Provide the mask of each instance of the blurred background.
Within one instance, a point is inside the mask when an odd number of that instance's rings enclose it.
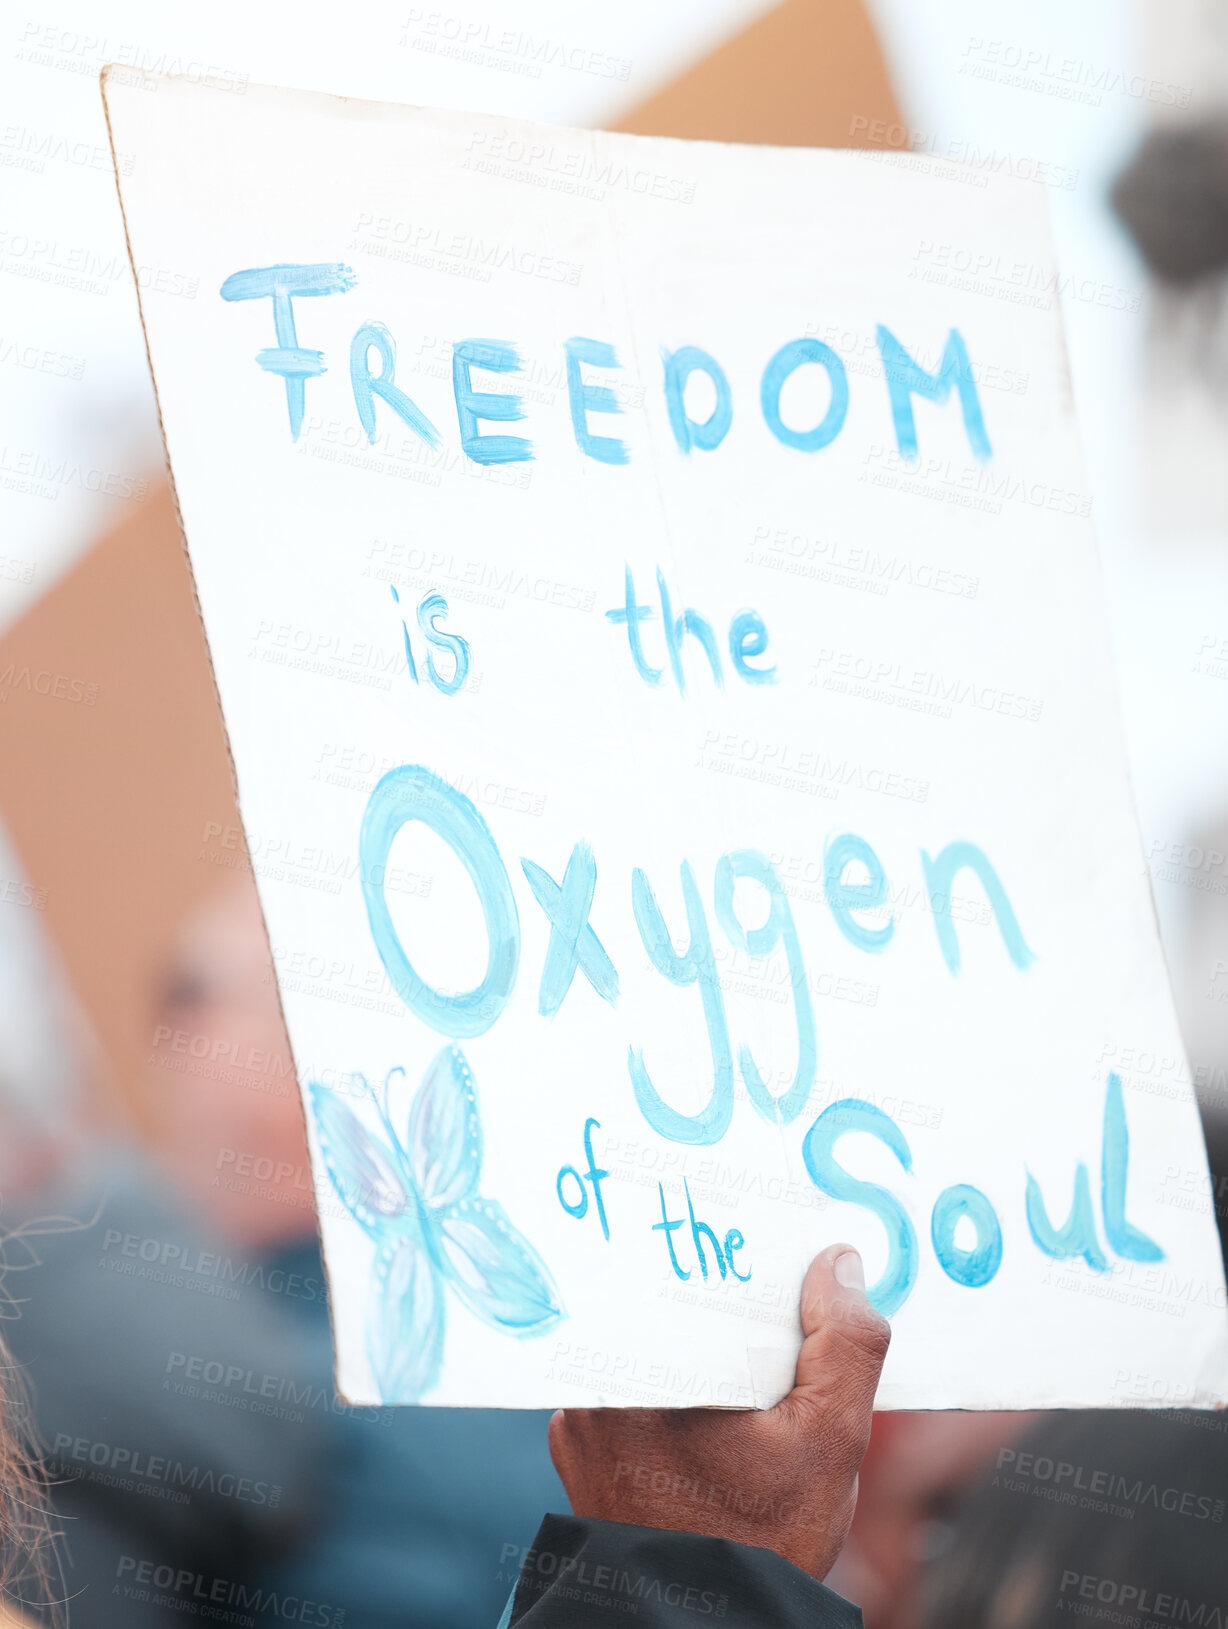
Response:
[[[143,0],[16,0],[0,21],[0,1182],[5,1327],[32,1389],[32,1420],[48,1457],[62,1555],[52,1592],[71,1597],[71,1625],[146,1625],[186,1612],[246,1623],[493,1625],[544,1508],[566,1508],[546,1455],[542,1416],[340,1408],[332,1390],[326,1308],[302,1125],[252,878],[277,857],[246,849],[169,492],[97,81],[105,61],[161,70],[681,137],[917,151],[1018,174],[1047,192],[1062,275],[1061,298],[1102,556],[1139,822],[1189,1058],[1135,1060],[1158,1092],[1192,1079],[1204,1111],[1221,1233],[1228,1215],[1228,246],[1228,0],[669,0],[597,8],[580,0],[460,0],[361,0],[341,11],[230,1],[171,7]],[[859,1521],[831,1583],[862,1604],[870,1629],[930,1623],[1037,1625],[1077,1612],[1115,1622],[1225,1622],[1226,1420],[1189,1415],[1122,1355],[1123,1399],[1171,1404],[1154,1417],[879,1416],[865,1469]],[[1159,1493],[1100,1510],[1058,1499],[1026,1460],[1209,1498],[1211,1517],[1174,1515]],[[1173,1202],[1209,1202],[1196,1175]]]

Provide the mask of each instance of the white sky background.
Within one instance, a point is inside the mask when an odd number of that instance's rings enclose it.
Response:
[[[579,0],[453,0],[411,7],[402,0],[354,0],[340,9],[245,0],[167,4],[165,0],[15,0],[0,26],[0,324],[0,627],[29,603],[123,510],[124,499],[92,497],[46,472],[34,493],[14,489],[32,460],[54,470],[65,461],[119,480],[157,473],[161,454],[134,292],[123,273],[124,246],[96,75],[106,60],[245,76],[256,81],[594,126],[613,118],[766,8],[763,0],[623,0],[616,8]],[[1064,303],[1077,398],[1106,571],[1132,763],[1145,843],[1181,841],[1228,812],[1228,682],[1191,672],[1198,642],[1206,632],[1228,637],[1228,570],[1218,538],[1142,536],[1141,388],[1146,319],[1066,296]],[[1126,0],[871,0],[907,121],[933,149],[959,154],[959,144],[1078,171],[1074,190],[1049,189],[1059,256],[1072,279],[1133,294],[1144,286],[1142,270],[1106,211],[1104,189],[1153,110],[1144,99],[1109,88],[1094,107],[969,75],[967,67],[985,60],[986,42],[1086,61],[1091,76],[1147,71]],[[459,62],[428,51],[433,15],[436,35],[466,24],[524,33],[627,62],[625,79],[547,65],[536,78],[508,71],[508,58],[488,52],[480,63]],[[1156,892],[1175,973],[1180,981],[1188,889],[1161,886]],[[106,292],[70,288],[55,280],[84,256],[86,281]],[[48,371],[14,362],[14,346],[27,347]],[[32,153],[50,135],[57,150],[42,160]]]

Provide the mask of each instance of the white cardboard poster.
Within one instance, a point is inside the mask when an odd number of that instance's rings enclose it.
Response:
[[[878,1403],[885,1408],[1222,1403],[1228,1395],[1224,1278],[1209,1204],[1188,1208],[1204,1162],[1127,783],[1087,488],[1080,460],[1041,188],[912,156],[718,146],[551,129],[491,118],[125,74],[105,90],[165,435],[310,1129],[342,1390],[350,1400],[486,1405],[770,1405],[791,1383],[804,1265],[825,1243],[852,1241],[895,1331]]]

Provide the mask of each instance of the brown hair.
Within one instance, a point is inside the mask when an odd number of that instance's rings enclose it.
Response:
[[[57,1536],[49,1483],[37,1441],[25,1378],[0,1334],[0,1627],[29,1623],[26,1611],[58,1629],[65,1624],[63,1577],[56,1546]],[[20,1316],[20,1303],[8,1284],[10,1270],[20,1271],[23,1263],[10,1257],[14,1246],[29,1253],[29,1236],[48,1230],[41,1222],[0,1235],[0,1320]]]

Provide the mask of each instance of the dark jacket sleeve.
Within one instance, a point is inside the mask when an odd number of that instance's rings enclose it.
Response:
[[[504,1622],[511,1629],[609,1629],[617,1622],[631,1620],[644,1629],[698,1629],[706,1622],[722,1622],[736,1629],[862,1629],[861,1610],[771,1551],[711,1537],[566,1516],[547,1515],[525,1559]]]

